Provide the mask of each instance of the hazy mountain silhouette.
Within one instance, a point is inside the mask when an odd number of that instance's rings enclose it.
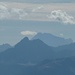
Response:
[[[20,64],[9,64],[5,63],[7,64],[3,63],[0,63],[0,74],[3,75],[75,75],[75,57],[70,57],[68,58],[63,58],[59,59],[51,60],[48,59],[41,62],[36,65],[32,66],[30,66],[23,64],[24,65]]]
[[[37,63],[45,59],[53,59],[66,57],[75,56],[75,43],[67,45],[57,47],[53,47],[49,46],[40,40],[39,39],[31,40],[30,40],[26,37],[23,39],[18,43],[13,47],[15,48],[11,48],[1,53],[0,54],[0,62],[4,62],[17,63]]]
[[[40,40],[39,39],[31,40],[30,40],[26,37],[23,39],[12,48],[9,49],[1,53],[0,54],[0,75],[75,75],[75,43],[74,43],[67,45],[57,47],[53,47],[49,46]],[[54,58],[55,56],[55,60]],[[45,61],[42,61],[43,60]]]
[[[75,56],[75,43],[72,43],[72,44],[60,46],[55,48],[56,54],[55,53],[56,56],[54,57],[58,57],[56,58],[61,57],[61,58],[66,57]]]
[[[36,74],[33,75],[37,74],[35,75],[75,75],[75,57],[68,57],[70,58],[65,58],[52,60],[45,60],[39,64],[37,66],[36,70],[34,70],[34,73]]]
[[[39,33],[33,37],[32,40],[35,39],[40,39],[41,40],[48,45],[51,46],[55,47],[68,44],[73,43],[73,40],[71,39],[63,39],[65,38],[55,36],[49,33]]]
[[[2,52],[12,47],[13,46],[11,46],[8,44],[2,44],[4,45],[0,45],[0,52]]]
[[[13,63],[11,62],[16,63],[24,63],[33,62],[37,62],[41,61],[45,59],[52,58],[53,54],[54,54],[53,47],[51,47],[47,45],[40,40],[38,39],[34,40],[30,40],[26,37],[19,42],[19,43],[14,46],[14,48],[9,49],[6,51],[0,54],[0,62],[9,62]]]

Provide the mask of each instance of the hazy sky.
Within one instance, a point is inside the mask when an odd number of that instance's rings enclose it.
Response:
[[[51,2],[56,3],[74,3],[75,1],[75,0],[0,0],[0,1],[7,2],[24,2],[37,3],[53,3]]]
[[[54,34],[54,35],[66,38],[72,38],[75,42],[75,34],[74,36],[75,30],[75,5],[74,0],[63,0],[63,3],[62,0],[54,0],[54,3],[52,2],[53,0],[49,1],[51,0],[45,0],[41,1],[39,0],[38,2],[33,0],[29,0],[29,3],[27,3],[28,0],[27,1],[25,0],[24,1],[22,0],[17,3],[17,1],[15,0],[12,2],[12,0],[6,0],[2,1],[0,0],[1,1],[0,4],[0,44],[7,43],[12,44],[12,45],[17,43],[19,41],[24,37],[27,36],[31,37],[35,35],[39,32],[43,32],[44,34],[44,32]]]

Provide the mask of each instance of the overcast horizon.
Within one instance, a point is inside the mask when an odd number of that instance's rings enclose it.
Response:
[[[58,0],[46,0],[42,1],[38,0],[39,1],[29,0],[17,0],[19,1],[15,0],[13,1],[11,0],[0,0],[0,40],[1,40],[0,44],[7,43],[11,44],[12,45],[16,44],[18,42],[24,37],[28,36],[29,38],[33,36],[39,32],[48,33],[50,33],[56,36],[65,38],[69,38],[73,39],[74,42],[75,40],[75,34],[74,36],[75,28],[75,11],[74,9],[75,5],[75,1],[73,0],[69,1],[71,0],[62,0],[64,1]]]

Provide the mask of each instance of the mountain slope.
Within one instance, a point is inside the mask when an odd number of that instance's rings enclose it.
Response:
[[[38,65],[37,66],[36,70],[34,71],[36,71],[36,75],[75,75],[75,57],[68,57],[70,58],[65,58],[52,60],[45,60]],[[35,75],[35,74],[34,73],[34,75]]]
[[[0,62],[4,62],[17,63],[36,63],[41,61],[45,59],[61,58],[66,57],[75,56],[75,43],[71,44],[58,47],[51,47],[45,44],[45,43],[38,39],[32,40],[30,40],[26,37],[23,39],[18,43],[13,47],[15,48],[11,48],[1,53],[0,54]]]
[[[14,48],[9,49],[6,51],[0,54],[0,62],[5,62],[18,63],[25,63],[32,62],[30,63],[34,62],[33,63],[41,61],[48,58],[52,58],[53,54],[54,54],[53,49],[53,47],[48,46],[40,40],[39,39],[35,40],[29,40],[26,36],[25,38],[21,40],[18,44],[16,44]]]
[[[56,53],[56,56],[54,56],[58,58],[59,57],[63,58],[64,57],[68,57],[75,56],[75,43],[71,43],[73,44],[65,45],[57,47],[54,49]]]
[[[0,70],[0,74],[2,75],[6,75],[4,74],[9,75],[75,75],[75,57],[71,57],[67,58],[64,58],[60,59],[50,60],[48,59],[41,62],[36,65],[30,66],[31,65],[22,64],[24,65],[20,64],[10,64],[0,63],[0,67],[1,65]]]
[[[0,52],[2,52],[12,47],[8,44],[2,44],[4,45],[0,45]]]
[[[33,37],[32,40],[35,39],[40,39],[41,40],[48,45],[51,46],[55,47],[68,44],[73,43],[73,40],[71,39],[66,39],[59,37],[53,35],[48,33],[39,33]]]

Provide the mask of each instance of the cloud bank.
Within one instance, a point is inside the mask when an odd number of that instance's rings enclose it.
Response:
[[[68,15],[65,11],[59,10],[55,10],[51,12],[49,16],[48,14],[47,17],[52,21],[57,21],[61,22],[65,24],[75,24],[75,18],[72,16]]]
[[[37,7],[33,9],[32,8],[32,12],[37,12],[35,11],[41,10],[45,7],[44,6],[41,6]]]
[[[37,32],[33,31],[22,31],[21,34],[25,36],[33,36],[37,34]]]
[[[5,3],[1,3],[0,1],[0,20],[5,20],[3,19],[8,20],[6,19],[11,20],[9,19],[13,20],[17,19],[15,20],[27,20],[42,21],[56,21],[61,22],[65,24],[75,24],[75,18],[74,17],[70,15],[66,12],[62,10],[54,10],[53,8],[53,12],[50,8],[50,11],[47,5],[47,7],[44,5],[34,5],[32,4],[29,8],[29,5],[27,5],[24,9],[24,6],[20,7],[22,8],[18,7],[9,7],[10,2],[9,4]],[[19,4],[18,6],[20,6]],[[22,3],[21,4],[22,6]]]
[[[8,6],[4,4],[1,3],[0,6],[0,18],[1,20],[6,19],[23,19],[29,14],[27,13],[26,13],[24,9],[14,8],[8,8]]]
[[[4,19],[9,18],[9,13],[7,7],[5,5],[1,5],[0,3],[0,19]]]
[[[29,14],[27,13],[26,13],[24,9],[12,8],[10,12],[10,15],[14,18],[23,19]]]
[[[29,7],[27,8],[8,7],[8,5],[5,3],[0,2],[0,20],[8,19],[8,20],[11,19],[12,20],[16,19],[16,20],[37,20],[38,19],[38,16],[40,17],[42,17],[42,16],[40,16],[41,12],[40,13],[36,13],[44,8],[42,5],[36,6],[36,8],[35,7],[30,7],[30,8]],[[37,15],[39,15],[37,16]],[[22,4],[22,3],[21,3]],[[35,19],[34,19],[35,18]],[[40,18],[39,19],[40,19]]]

